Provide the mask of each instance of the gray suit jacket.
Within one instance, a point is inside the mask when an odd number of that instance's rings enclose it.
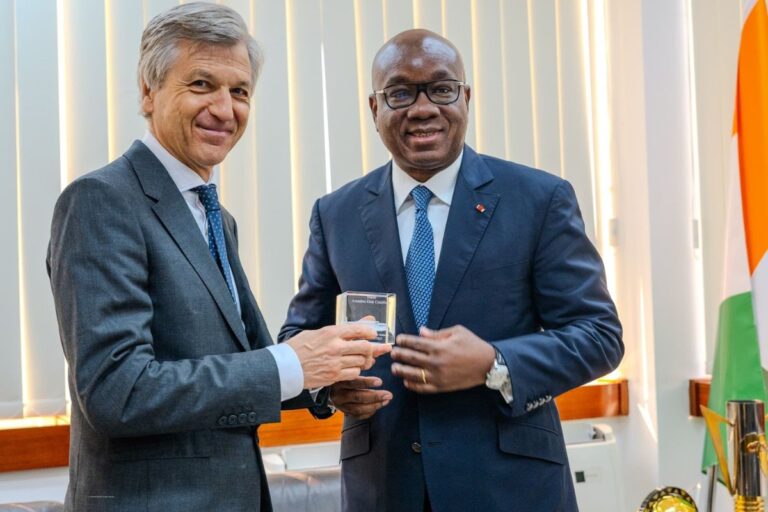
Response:
[[[72,406],[70,482],[66,500],[67,510],[165,511],[222,510],[272,510],[255,432],[259,423],[280,421],[280,380],[274,358],[263,348],[272,342],[238,258],[236,225],[231,215],[222,209],[227,248],[242,308],[240,317],[225,282],[183,198],[163,166],[143,144],[137,141],[124,155],[103,168],[74,181],[62,194],[55,207],[47,262],[65,356],[68,362]]]

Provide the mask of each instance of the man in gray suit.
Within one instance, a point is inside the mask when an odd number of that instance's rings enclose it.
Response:
[[[242,135],[248,118],[250,100],[260,65],[259,51],[238,14],[226,7],[210,4],[184,4],[151,19],[143,34],[139,66],[141,109],[148,122],[148,132],[120,158],[72,183],[62,194],[55,208],[47,264],[53,291],[63,348],[69,365],[69,383],[72,399],[70,483],[66,499],[66,510],[185,510],[271,510],[256,431],[260,423],[280,421],[281,402],[298,396],[305,407],[309,394],[301,391],[356,377],[389,347],[367,341],[376,335],[372,330],[352,325],[307,331],[278,347],[273,344],[238,258],[236,221],[219,205],[215,186],[219,164]]]

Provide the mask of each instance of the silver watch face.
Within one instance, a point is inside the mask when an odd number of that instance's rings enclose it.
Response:
[[[486,387],[491,389],[498,390],[502,387],[504,382],[507,375],[506,367],[498,365],[495,361],[493,366],[486,376]]]

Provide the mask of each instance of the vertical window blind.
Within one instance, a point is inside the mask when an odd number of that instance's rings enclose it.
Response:
[[[609,263],[608,214],[610,174],[598,157],[607,132],[598,115],[606,101],[602,50],[595,33],[595,10],[603,4],[589,0],[556,1],[450,0],[230,0],[221,2],[240,12],[265,52],[265,65],[254,94],[249,129],[222,165],[221,200],[238,220],[241,258],[272,333],[278,331],[299,276],[312,204],[318,197],[386,162],[389,157],[375,130],[368,105],[371,60],[383,42],[405,28],[424,27],[447,36],[462,52],[472,95],[467,142],[480,152],[538,167],[570,180],[577,191],[588,233]],[[5,167],[0,195],[0,233],[4,245],[0,255],[0,309],[0,418],[59,414],[66,411],[66,371],[44,262],[53,207],[60,190],[73,180],[117,157],[146,130],[140,111],[136,71],[141,30],[150,17],[179,2],[165,0],[122,1],[115,0],[0,1],[0,127],[0,154]]]

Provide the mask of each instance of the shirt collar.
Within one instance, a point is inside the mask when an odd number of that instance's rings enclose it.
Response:
[[[165,168],[180,192],[184,192],[201,185],[216,184],[218,188],[219,177],[219,167],[215,165],[207,184],[198,174],[175,158],[169,151],[165,149],[151,132],[148,129],[143,136],[142,141],[145,145],[155,156]]]
[[[418,185],[426,186],[438,200],[449,206],[450,206],[456,182],[463,155],[463,149],[457,159],[447,167],[433,175],[430,179],[423,183],[417,181],[400,168],[394,160],[392,160],[392,176],[394,199],[396,212],[399,213],[410,196],[411,190]]]

